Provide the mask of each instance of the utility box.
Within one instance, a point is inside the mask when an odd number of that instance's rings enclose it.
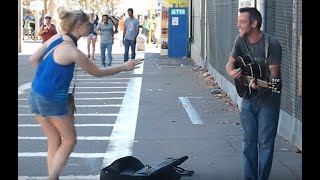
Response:
[[[188,55],[188,8],[174,7],[170,7],[168,13],[169,20],[168,29],[168,57],[173,57],[177,58],[182,57],[187,57]]]

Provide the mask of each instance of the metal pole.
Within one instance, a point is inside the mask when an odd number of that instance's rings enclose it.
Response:
[[[22,41],[23,35],[23,31],[22,20],[23,22],[22,15],[23,10],[22,5],[22,0],[18,0],[18,53],[22,52],[22,47],[23,39]]]
[[[260,12],[262,17],[262,21],[261,30],[265,32],[266,32],[267,28],[266,26],[267,24],[267,1],[265,0],[260,0]]]
[[[38,34],[39,30],[39,11],[37,8],[35,16],[35,40],[38,40],[39,38]]]
[[[149,29],[148,40],[148,44],[150,44],[151,43],[152,31],[154,31],[153,22],[153,1],[151,1],[150,4],[150,11],[149,15],[150,13]]]

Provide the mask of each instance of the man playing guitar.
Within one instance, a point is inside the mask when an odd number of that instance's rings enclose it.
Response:
[[[274,142],[276,137],[280,107],[280,93],[274,93],[271,89],[267,88],[259,87],[253,78],[248,85],[252,92],[250,93],[246,93],[243,97],[240,109],[240,119],[243,130],[243,151],[244,179],[252,179],[267,180],[271,171],[274,148]],[[252,59],[254,63],[258,63],[261,68],[261,80],[265,81],[269,81],[272,79],[280,79],[281,49],[280,43],[273,37],[262,32],[260,29],[262,22],[262,18],[260,13],[256,8],[248,7],[238,9],[240,13],[239,13],[237,25],[240,34],[237,36],[228,61],[226,65],[226,71],[228,75],[236,79],[236,80],[245,74],[244,69],[238,68],[235,67],[237,57],[241,57],[248,56]]]

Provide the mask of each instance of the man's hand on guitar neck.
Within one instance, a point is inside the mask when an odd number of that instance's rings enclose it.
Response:
[[[253,89],[258,89],[261,87],[257,86],[257,82],[256,79],[251,79],[249,85],[250,88]]]
[[[230,72],[230,76],[236,79],[241,77],[241,74],[242,72],[240,68],[236,69],[234,69]]]

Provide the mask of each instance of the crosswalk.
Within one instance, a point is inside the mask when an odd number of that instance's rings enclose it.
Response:
[[[100,169],[111,163],[116,159],[124,156],[131,155],[133,146],[139,106],[142,77],[140,76],[143,72],[143,62],[140,68],[133,70],[135,71],[120,73],[113,76],[96,78],[86,73],[79,69],[76,75],[76,84],[75,100],[77,109],[75,126],[77,131],[77,144],[61,175],[61,179],[79,179],[83,180],[90,179],[99,179]],[[30,83],[18,88],[18,173],[18,179],[24,180],[39,179],[46,179],[47,172],[46,163],[47,148],[46,145],[46,138],[43,134],[39,125],[34,119],[34,115],[29,113],[28,98],[28,93],[30,90]],[[115,66],[123,62],[120,58],[115,58],[112,63]],[[145,54],[137,54],[137,57],[143,57]],[[97,65],[100,62],[96,61]]]

